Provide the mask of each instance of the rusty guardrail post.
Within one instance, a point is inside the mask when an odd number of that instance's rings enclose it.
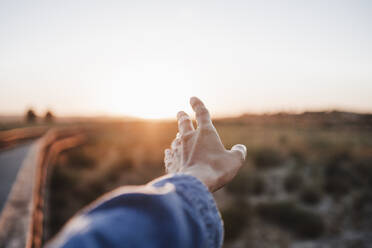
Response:
[[[45,134],[48,131],[49,127],[45,126],[41,126],[39,127],[35,127],[17,128],[9,130],[4,131],[0,131],[0,149],[7,149],[15,146],[21,142],[24,141],[38,138]]]
[[[0,216],[0,247],[17,247],[38,248],[42,247],[44,231],[45,196],[46,192],[46,184],[48,176],[48,168],[54,161],[59,153],[65,150],[76,146],[80,144],[84,141],[84,129],[71,128],[69,129],[51,130],[35,143],[31,149],[18,174],[6,204]]]

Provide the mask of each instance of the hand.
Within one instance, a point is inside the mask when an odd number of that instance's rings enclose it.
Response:
[[[190,118],[185,112],[181,111],[177,114],[179,132],[171,145],[171,149],[166,149],[164,161],[167,173],[184,173],[194,176],[200,180],[213,192],[217,190],[233,179],[239,169],[242,165],[246,155],[246,147],[240,144],[233,146],[231,150],[226,150],[223,145],[214,126],[213,125],[208,111],[201,100],[195,97],[191,97],[190,103],[196,114],[196,117],[198,126],[195,130]]]

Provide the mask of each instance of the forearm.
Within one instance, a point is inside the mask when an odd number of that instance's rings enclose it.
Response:
[[[123,187],[106,195],[71,220],[64,228],[61,234],[51,243],[49,247],[72,247],[79,246],[84,247],[93,245],[99,247],[113,246],[128,247],[148,247],[150,243],[152,247],[221,247],[223,232],[221,219],[212,196],[204,185],[197,178],[187,175],[179,174],[160,178],[144,186],[128,188]]]

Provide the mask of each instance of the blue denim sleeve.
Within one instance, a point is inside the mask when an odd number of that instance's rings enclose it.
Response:
[[[223,239],[223,227],[219,212],[214,201],[213,197],[204,184],[194,177],[180,174],[159,179],[147,185],[138,187],[131,191],[124,187],[106,195],[70,220],[48,247],[88,247],[92,248],[99,247],[123,247],[140,248],[144,247],[157,248],[161,247],[184,248],[188,247],[197,248],[221,247]]]

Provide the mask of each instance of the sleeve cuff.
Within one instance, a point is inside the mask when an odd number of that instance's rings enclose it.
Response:
[[[189,175],[181,174],[173,174],[173,175],[166,177],[151,183],[152,186],[157,187],[161,187],[168,183],[174,184],[176,193],[185,203],[185,209],[202,223],[206,232],[208,247],[221,247],[223,240],[223,226],[220,213],[219,212],[213,197],[206,186],[197,178]]]

